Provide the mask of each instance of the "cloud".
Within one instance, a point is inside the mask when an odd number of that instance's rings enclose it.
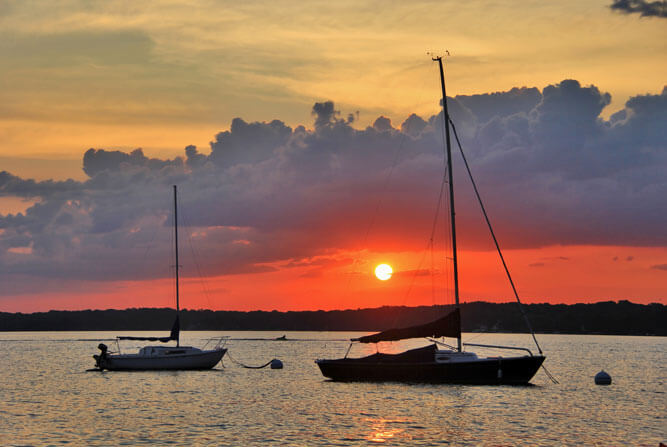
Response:
[[[74,195],[81,190],[81,184],[73,180],[59,181],[48,180],[39,182],[31,179],[22,179],[5,171],[0,171],[0,197],[7,196],[11,196],[25,198],[30,198],[39,197],[48,198],[60,195],[65,195],[69,194]]]
[[[627,14],[634,13],[638,13],[642,17],[659,17],[663,18],[667,17],[667,1],[661,0],[656,1],[636,0],[613,0],[613,4],[609,7],[613,10],[619,11]]]
[[[204,276],[260,272],[301,266],[307,276],[349,262],[341,253],[364,249],[378,251],[421,251],[429,237],[443,172],[441,129],[443,116],[421,117],[413,113],[395,127],[387,117],[378,117],[372,126],[358,130],[349,118],[341,119],[333,101],[313,105],[313,128],[290,127],[280,120],[250,123],[236,117],[228,130],[216,134],[207,152],[190,145],[184,148],[184,156],[171,159],[149,158],[139,149],[129,152],[91,148],[82,156],[87,181],[35,181],[0,172],[0,195],[36,200],[24,213],[0,215],[0,274],[5,293],[37,289],[47,281],[24,282],[26,277],[71,280],[137,280],[169,276],[170,228],[173,219],[171,185],[179,184],[184,244],[195,246]],[[667,187],[664,173],[667,168],[667,91],[630,98],[622,112],[605,121],[599,114],[612,98],[594,86],[582,86],[577,80],[566,80],[541,89],[521,87],[509,91],[451,98],[451,113],[502,246],[508,248],[579,244],[666,246],[667,214],[663,211]],[[462,248],[489,247],[470,186],[461,173],[461,159],[456,155],[457,214]],[[196,273],[185,268],[185,277]]]
[[[128,154],[120,151],[107,151],[102,149],[98,150],[91,148],[84,154],[83,161],[83,171],[90,177],[94,177],[99,174],[106,171],[114,171],[118,172],[132,167],[143,168],[150,170],[160,170],[170,166],[182,166],[182,159],[178,158],[171,160],[163,160],[147,158],[143,153],[142,149],[136,149]],[[185,150],[188,158],[195,156],[192,152],[192,146],[188,146]]]
[[[656,265],[653,265],[650,267],[651,269],[667,271],[667,264],[660,264]]]

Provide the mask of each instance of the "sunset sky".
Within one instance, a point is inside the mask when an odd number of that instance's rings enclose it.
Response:
[[[635,0],[494,2],[490,1],[276,2],[105,2],[73,1],[0,2],[0,312],[173,306],[172,186],[180,186],[182,307],[239,310],[329,309],[450,303],[452,299],[446,208],[437,205],[444,169],[439,74],[427,51],[445,55],[450,110],[518,289],[525,302],[567,303],[627,299],[639,303],[667,302],[667,13],[664,3]],[[510,301],[512,296],[458,155],[454,158],[462,300]],[[391,264],[395,275],[381,282],[372,273],[379,263]]]

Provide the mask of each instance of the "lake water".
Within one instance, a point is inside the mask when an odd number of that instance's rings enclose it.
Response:
[[[538,338],[547,356],[545,365],[561,384],[553,384],[541,369],[528,387],[350,383],[335,383],[323,379],[314,359],[343,357],[349,343],[342,340],[358,333],[266,332],[182,332],[182,344],[203,345],[202,340],[219,335],[232,336],[227,345],[233,360],[256,366],[278,357],[285,364],[282,370],[242,368],[227,357],[213,371],[149,372],[85,372],[93,366],[98,342],[116,337],[114,332],[35,332],[31,333],[0,333],[1,376],[0,445],[293,445],[392,445],[549,446],[572,445],[607,446],[627,445],[656,447],[667,440],[667,396],[666,392],[667,338],[645,337],[543,335]],[[466,334],[464,339],[471,342],[530,346],[528,335],[494,334]],[[614,378],[612,386],[595,386],[593,376],[603,368]],[[393,352],[422,342],[418,340],[384,345],[381,349]],[[131,351],[142,342],[125,342],[124,351]],[[284,334],[293,341],[251,340],[275,338]],[[350,355],[362,355],[362,348],[357,345]]]

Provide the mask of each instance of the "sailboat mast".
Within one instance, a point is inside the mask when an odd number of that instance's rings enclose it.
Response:
[[[443,107],[446,145],[447,166],[449,181],[449,196],[451,219],[450,218],[451,226],[452,252],[454,282],[455,304],[455,308],[459,310],[459,291],[458,268],[457,245],[455,217],[454,190],[450,135],[449,116],[447,104],[447,100],[442,56],[432,58],[433,61],[438,61],[439,65],[442,94],[442,103]],[[457,340],[457,347],[458,351],[462,351],[462,343],[460,331]]]
[[[179,301],[179,263],[178,240],[178,223],[177,200],[177,185],[173,185],[174,197],[174,224],[175,246],[175,274],[176,296],[177,320],[179,317],[180,312]],[[180,333],[177,339],[177,346],[181,345],[180,344]]]

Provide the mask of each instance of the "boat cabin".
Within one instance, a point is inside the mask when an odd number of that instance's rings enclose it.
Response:
[[[452,350],[437,350],[435,353],[435,362],[440,363],[463,362],[468,361],[477,360],[478,356],[472,352],[460,352]]]
[[[150,357],[166,356],[179,355],[184,355],[200,353],[202,351],[197,348],[186,346],[175,347],[173,346],[147,346],[140,349],[138,353],[139,356]]]

